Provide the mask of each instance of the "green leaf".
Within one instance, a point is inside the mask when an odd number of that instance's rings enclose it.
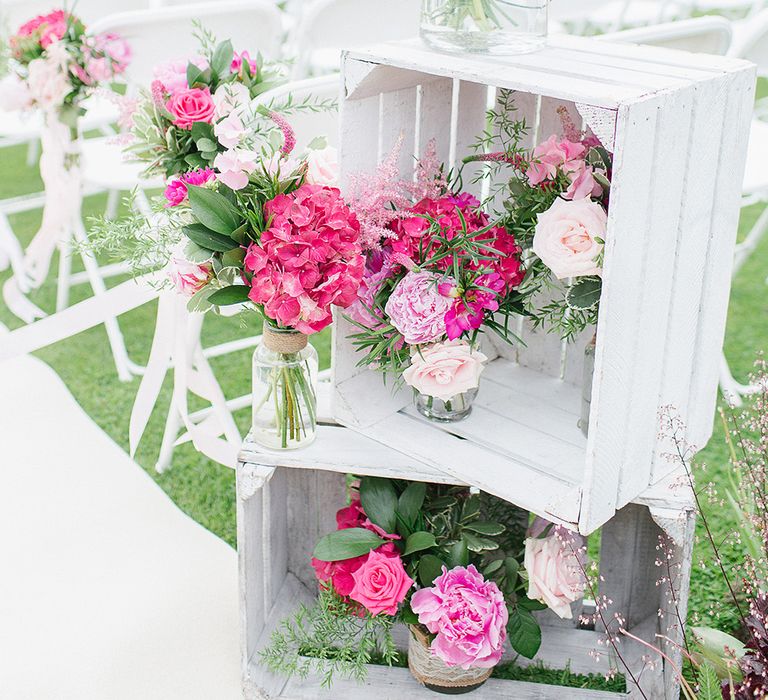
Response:
[[[469,530],[478,534],[490,536],[496,536],[502,534],[506,530],[505,526],[499,523],[491,522],[475,522],[463,526],[465,530]]]
[[[535,656],[541,645],[541,630],[538,623],[530,611],[519,608],[513,608],[510,612],[507,628],[511,647],[519,654],[526,658],[531,659]]]
[[[566,294],[566,302],[569,307],[575,310],[586,310],[593,309],[599,302],[601,294],[602,282],[600,278],[590,277],[586,277],[580,279],[569,288]]]
[[[535,600],[525,597],[523,597],[518,600],[518,606],[522,609],[533,612],[536,611],[541,611],[547,609],[547,605],[537,600]]]
[[[193,242],[199,246],[208,250],[218,252],[226,252],[238,247],[237,243],[230,237],[213,231],[201,224],[190,224],[182,228],[183,233]]]
[[[430,587],[436,578],[441,575],[443,566],[446,566],[444,562],[436,556],[431,554],[426,554],[420,558],[418,570],[418,577],[423,587]]]
[[[390,480],[377,477],[363,477],[361,481],[360,492],[361,503],[367,516],[372,522],[380,527],[387,533],[394,533],[396,526],[396,511],[398,504],[397,494]]]
[[[243,303],[248,301],[248,295],[250,288],[245,285],[231,285],[217,290],[208,297],[208,301],[213,305],[218,306],[224,306]]]
[[[483,573],[486,577],[489,576],[497,571],[502,567],[503,563],[503,559],[497,559],[492,561],[483,569]]]
[[[229,236],[243,224],[243,217],[238,210],[225,196],[206,188],[192,185],[187,186],[190,204],[194,215],[198,221],[211,230]]]
[[[188,240],[184,248],[184,256],[186,260],[196,263],[202,263],[210,261],[212,257],[212,250],[202,247],[191,240]]]
[[[237,229],[230,234],[231,238],[241,245],[246,245],[247,236],[246,235],[249,228],[249,224],[245,223]]]
[[[499,547],[498,543],[492,540],[480,537],[466,531],[462,533],[462,538],[466,544],[467,548],[471,551],[476,553],[484,551],[490,551],[498,549]]]
[[[198,66],[191,62],[187,64],[186,74],[187,82],[190,87],[194,85],[195,83],[200,82],[203,74],[203,70],[201,70]]]
[[[242,247],[237,247],[226,252],[222,255],[221,260],[223,267],[232,267],[241,268],[245,255],[245,251]]]
[[[349,528],[333,532],[321,538],[317,543],[312,556],[322,561],[338,561],[364,555],[386,542],[368,529],[362,528]]]
[[[699,666],[697,679],[699,687],[697,696],[697,700],[722,700],[722,694],[721,683],[715,670],[712,665],[707,662]]]
[[[230,40],[226,40],[218,45],[215,50],[212,58],[211,65],[212,70],[221,78],[230,75],[230,69],[234,54],[232,44]]]
[[[201,139],[208,139],[213,142],[214,138],[213,125],[206,122],[193,122],[191,129],[191,136],[196,142]]]
[[[470,521],[480,513],[480,501],[479,494],[472,494],[466,500],[462,509],[462,517],[461,515],[462,522]]]
[[[406,603],[401,610],[400,615],[401,619],[404,624],[413,625],[418,624],[418,615],[411,610],[410,604]]]
[[[418,517],[424,502],[426,491],[426,485],[422,482],[411,482],[406,488],[400,496],[398,500],[397,511],[407,525],[413,525]]]
[[[417,531],[409,536],[406,541],[404,555],[408,555],[414,552],[421,551],[436,546],[436,540],[433,534],[423,531]]]
[[[458,566],[467,566],[469,562],[469,551],[465,542],[464,539],[460,539],[451,546],[448,551],[450,568]]]
[[[204,137],[195,142],[198,148],[198,149],[205,152],[217,152],[218,148],[217,144],[207,137]]]

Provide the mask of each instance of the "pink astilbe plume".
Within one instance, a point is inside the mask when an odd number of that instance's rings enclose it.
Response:
[[[296,137],[293,129],[287,120],[280,114],[272,110],[269,114],[270,119],[276,124],[281,131],[283,136],[283,144],[280,151],[284,156],[289,156],[296,146]]]
[[[448,187],[447,180],[442,164],[437,155],[435,138],[429,140],[423,154],[416,164],[415,183],[406,185],[414,201],[419,201],[426,198],[437,199],[446,193]]]
[[[405,211],[411,204],[405,184],[400,175],[398,165],[403,140],[401,136],[389,154],[381,163],[373,175],[360,173],[351,176],[347,201],[357,215],[361,229],[360,241],[364,250],[376,250],[380,248],[383,241],[394,236],[389,226],[395,221],[409,214]]]

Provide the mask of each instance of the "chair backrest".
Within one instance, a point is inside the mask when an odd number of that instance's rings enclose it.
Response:
[[[93,31],[113,31],[126,38],[132,47],[133,59],[126,73],[126,79],[132,84],[149,85],[156,64],[171,60],[187,59],[199,53],[199,42],[193,35],[193,21],[197,20],[220,41],[230,38],[237,51],[247,50],[253,55],[260,50],[267,58],[278,59],[282,37],[282,20],[280,11],[268,0],[224,0],[219,2],[198,3],[116,14],[93,24]]]
[[[296,75],[304,75],[303,68],[311,63],[312,52],[322,49],[342,49],[393,40],[415,37],[418,33],[421,4],[420,0],[313,0],[304,4],[292,41],[298,57]]]
[[[297,143],[296,150],[301,153],[314,138],[325,136],[330,146],[339,147],[339,123],[338,102],[341,86],[340,75],[334,74],[291,82],[264,93],[256,98],[256,104],[279,104],[290,95],[294,103],[300,104],[307,98],[315,98],[319,100],[336,100],[336,108],[316,112],[303,110],[289,115],[287,119],[296,133]]]
[[[643,44],[709,54],[724,55],[731,45],[732,34],[731,23],[725,18],[718,16],[706,16],[697,18],[620,31],[602,35],[600,39],[611,41]]]
[[[730,56],[749,60],[757,64],[758,75],[762,77],[768,77],[768,8],[746,21],[746,27],[744,32],[740,33],[728,52]]]

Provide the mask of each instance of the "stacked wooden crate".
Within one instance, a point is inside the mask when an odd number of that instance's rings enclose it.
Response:
[[[244,677],[248,696],[293,698],[430,697],[403,669],[372,667],[365,687],[344,680],[325,692],[316,678],[287,680],[270,675],[259,663],[258,653],[279,621],[317,589],[308,559],[316,539],[333,528],[333,515],[343,502],[344,472],[476,486],[522,509],[589,535],[602,526],[600,569],[604,593],[635,635],[658,644],[657,633],[679,641],[681,632],[666,614],[672,588],[684,616],[691,559],[693,514],[687,493],[668,488],[672,467],[662,454],[669,449],[659,434],[658,408],[674,404],[688,427],[688,439],[702,446],[710,436],[717,388],[717,364],[724,331],[741,182],[754,89],[754,68],[740,61],[564,37],[536,54],[505,59],[437,54],[412,41],[344,55],[341,154],[343,175],[371,171],[401,138],[401,170],[405,176],[428,140],[435,138],[440,158],[453,166],[487,125],[485,113],[500,89],[513,91],[518,114],[531,125],[529,147],[559,131],[557,109],[561,107],[594,132],[615,155],[588,440],[578,430],[583,352],[591,331],[571,345],[519,321],[525,345],[512,347],[489,339],[484,350],[491,356],[472,415],[460,424],[443,425],[427,422],[413,410],[409,392],[392,392],[375,371],[361,367],[347,336],[353,330],[340,314],[334,329],[333,415],[341,426],[322,426],[316,444],[297,453],[263,454],[247,443],[238,466],[238,517],[243,623]],[[538,661],[579,672],[608,672],[611,662],[597,630],[546,624]],[[625,641],[623,647],[647,698],[675,697],[676,681],[671,665],[647,663],[645,647]],[[563,698],[563,689],[493,680],[477,692],[478,697]],[[657,587],[659,535],[671,536],[675,578]],[[618,697],[615,693],[568,689],[567,698]],[[593,648],[602,651],[598,663],[588,654]],[[666,650],[679,659],[673,643]]]

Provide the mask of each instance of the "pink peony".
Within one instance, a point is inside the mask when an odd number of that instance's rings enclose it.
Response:
[[[218,179],[228,187],[234,190],[240,190],[247,186],[249,181],[249,175],[256,169],[259,156],[255,151],[243,149],[231,149],[217,155],[214,160],[213,165],[218,172]]]
[[[589,198],[569,201],[558,198],[546,212],[539,214],[532,245],[533,250],[558,279],[601,274],[602,270],[598,263],[598,258],[603,248],[607,225],[607,215],[603,207]]]
[[[249,296],[254,303],[263,305],[265,314],[283,327],[290,327],[307,334],[321,330],[331,323],[331,305],[347,308],[355,299],[364,269],[364,260],[359,241],[359,221],[344,202],[338,189],[304,184],[292,193],[279,195],[264,206],[264,215],[271,225],[262,235],[259,243],[250,245],[245,260],[246,271],[253,273],[252,288]]]
[[[230,67],[230,72],[240,75],[243,64],[248,64],[250,75],[255,78],[258,72],[258,65],[257,61],[251,58],[248,51],[244,51],[240,52],[234,52],[232,61]]]
[[[493,581],[486,581],[474,566],[456,567],[449,571],[444,566],[441,574],[434,582],[432,587],[419,590],[414,593],[411,600],[411,607],[421,623],[435,636],[430,650],[448,666],[489,668],[495,666],[501,658],[506,638],[506,625],[508,621],[508,611],[502,593]]]
[[[203,89],[191,88],[174,92],[166,103],[166,108],[173,117],[173,124],[182,129],[191,129],[193,123],[200,122],[211,123],[215,108],[209,88],[207,87]]]
[[[186,201],[188,192],[186,184],[200,186],[215,179],[215,175],[212,169],[206,168],[192,171],[183,174],[175,178],[169,182],[164,192],[164,195],[167,201],[166,207],[174,207],[179,205]]]
[[[439,278],[435,273],[426,272],[409,272],[397,285],[392,292],[385,306],[385,311],[391,323],[403,336],[406,343],[412,345],[432,342],[442,337],[445,333],[445,316],[452,304],[448,298],[440,294],[438,288]]]
[[[529,578],[527,596],[532,599],[538,600],[546,605],[562,619],[572,619],[571,603],[583,597],[586,582],[583,571],[583,564],[580,559],[583,555],[583,539],[562,527],[554,527],[548,536],[544,538],[529,537],[525,542],[525,551],[524,566]]]
[[[172,255],[169,263],[168,274],[177,292],[186,297],[191,297],[207,285],[214,273],[210,262],[198,263],[188,261],[184,255],[184,244],[180,244]]]
[[[44,49],[60,39],[65,35],[70,17],[73,22],[79,21],[75,17],[66,12],[65,10],[59,9],[44,15],[37,16],[22,25],[17,32],[17,36],[29,37],[36,36],[40,46]]]
[[[532,160],[526,173],[529,183],[533,186],[538,185],[545,181],[555,179],[558,172],[569,173],[583,168],[583,158],[586,149],[582,143],[570,141],[566,139],[558,140],[557,135],[552,135],[549,139],[534,148],[532,155]]]
[[[397,552],[391,553],[385,552],[380,548],[370,552],[363,564],[353,572],[354,586],[348,597],[363,605],[373,615],[384,614],[393,616],[397,613],[398,605],[403,601],[414,582],[406,573],[400,556]]]
[[[202,70],[206,69],[208,65],[206,60],[202,57],[196,56],[187,61],[182,59],[169,61],[156,66],[153,71],[153,78],[161,83],[165,92],[171,94],[188,89],[187,74],[187,67],[190,62]]]
[[[412,353],[410,366],[404,370],[402,374],[404,381],[423,395],[432,397],[445,401],[478,387],[481,373],[488,358],[482,353],[474,349],[466,342],[456,340],[436,344]]]

